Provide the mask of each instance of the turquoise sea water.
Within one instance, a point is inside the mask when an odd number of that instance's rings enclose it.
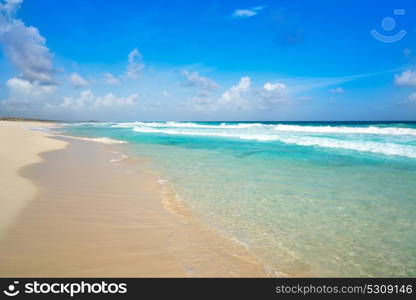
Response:
[[[65,123],[63,130],[72,135],[94,138],[104,137],[127,142],[128,154],[150,158],[151,166],[171,183],[180,198],[201,218],[212,226],[233,236],[245,245],[273,271],[279,273],[326,276],[416,276],[416,122],[253,122],[135,122],[131,123]]]

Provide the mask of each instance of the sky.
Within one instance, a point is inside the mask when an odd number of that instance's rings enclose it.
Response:
[[[416,4],[415,0],[401,1],[296,0],[206,1],[172,1],[26,0],[0,0],[0,116],[18,116],[61,120],[144,121],[158,120],[189,121],[242,120],[308,121],[313,120],[416,120]]]

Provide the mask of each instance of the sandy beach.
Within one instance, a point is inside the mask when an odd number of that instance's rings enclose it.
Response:
[[[261,263],[242,246],[221,233],[212,229],[197,219],[185,208],[176,203],[157,181],[156,177],[140,168],[140,159],[122,159],[112,146],[101,143],[50,136],[40,131],[29,130],[28,127],[52,126],[47,123],[21,122],[0,122],[0,136],[2,143],[0,150],[0,190],[0,277],[83,277],[218,277],[262,277],[267,276]]]
[[[2,142],[0,149],[0,159],[1,163],[0,176],[1,197],[0,206],[0,235],[4,234],[6,228],[10,226],[13,221],[29,201],[36,195],[37,189],[33,182],[19,175],[19,170],[25,166],[41,162],[42,160],[40,153],[65,148],[67,143],[53,139],[48,139],[40,132],[25,130],[24,127],[28,128],[32,127],[49,126],[51,124],[28,122],[18,122],[0,121],[0,138]]]

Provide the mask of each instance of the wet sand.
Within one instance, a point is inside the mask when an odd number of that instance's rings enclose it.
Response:
[[[3,207],[6,201],[18,201],[20,205],[11,216],[3,211],[0,216],[3,230],[0,234],[0,277],[7,277],[145,277],[262,277],[267,276],[261,263],[257,260],[242,246],[196,219],[186,208],[175,202],[172,195],[158,183],[156,177],[140,168],[140,159],[120,159],[120,154],[113,152],[114,147],[100,143],[62,138],[45,138],[44,143],[53,143],[59,150],[44,148],[35,153],[45,151],[35,160],[21,162],[13,167],[19,169],[18,180],[13,193],[3,194],[0,201]],[[21,125],[13,134],[38,135],[42,134],[21,129]],[[0,153],[1,162],[15,159],[5,150]],[[23,183],[30,184],[31,193],[20,194],[19,190]],[[1,174],[3,184],[13,168]]]

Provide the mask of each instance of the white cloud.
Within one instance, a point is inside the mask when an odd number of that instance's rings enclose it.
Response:
[[[6,0],[0,7],[0,42],[3,46],[5,55],[16,68],[21,72],[20,76],[22,79],[44,85],[51,85],[55,84],[53,77],[54,72],[52,62],[52,55],[49,50],[45,45],[45,38],[41,36],[37,28],[31,26],[27,26],[20,20],[14,18],[14,13],[22,2],[18,0]]]
[[[206,77],[201,76],[198,72],[190,72],[185,70],[180,73],[187,79],[186,86],[195,87],[204,90],[209,90],[214,89],[218,87],[218,84],[214,81]]]
[[[269,82],[264,84],[263,88],[258,91],[259,103],[259,108],[260,108],[264,109],[269,107],[280,103],[287,102],[289,99],[287,86],[285,84],[281,83],[269,83]]]
[[[86,79],[84,79],[80,74],[76,73],[72,73],[69,77],[70,82],[73,87],[78,88],[84,87],[90,84],[89,83]]]
[[[251,85],[251,81],[250,77],[242,77],[237,85],[232,86],[232,87],[223,93],[219,100],[219,102],[225,104],[229,104],[234,103],[239,105],[243,104],[242,101],[245,100],[244,98],[245,93],[249,91]]]
[[[103,79],[105,83],[106,83],[110,85],[116,85],[120,83],[120,80],[118,79],[110,73],[104,73],[103,75],[104,79]]]
[[[264,90],[269,92],[273,92],[277,90],[281,90],[286,89],[286,85],[282,83],[270,83],[268,82],[264,84],[263,88]]]
[[[15,95],[22,95],[28,97],[32,96],[36,96],[50,94],[54,92],[55,92],[56,88],[55,86],[49,86],[41,85],[35,82],[36,83],[30,83],[32,82],[19,78],[10,78],[6,83],[6,85],[9,89],[12,96]]]
[[[266,7],[264,6],[256,6],[258,7],[253,7],[249,9],[238,9],[233,12],[232,17],[235,18],[247,18],[252,17],[256,15],[262,10]]]
[[[55,96],[56,86],[50,85],[42,85],[36,82],[31,82],[27,80],[15,77],[8,80],[5,85],[9,88],[9,98],[0,101],[0,106],[4,109],[11,112],[15,111],[24,111],[28,109],[38,109],[44,107],[50,101],[54,100],[53,96]]]
[[[143,57],[136,47],[129,53],[128,58],[128,64],[125,76],[130,79],[137,79],[139,76],[141,71],[143,70],[144,66],[142,62]]]
[[[66,97],[65,97],[63,102],[61,105],[62,107],[69,108],[78,109],[83,108],[89,106],[94,103],[95,96],[93,94],[91,90],[88,90],[80,92],[80,96],[78,98]]]
[[[60,106],[62,107],[75,109],[86,108],[100,108],[104,107],[113,108],[127,107],[136,105],[138,98],[138,94],[133,94],[129,96],[125,97],[116,97],[113,93],[109,93],[103,96],[95,96],[91,90],[87,90],[80,92],[80,96],[76,98],[70,97],[65,97],[63,102]]]
[[[112,74],[108,72],[103,74],[103,81],[108,84],[111,85],[116,85],[121,83],[121,80],[130,79],[138,79],[141,74],[144,68],[144,64],[142,63],[143,57],[142,55],[137,48],[134,48],[128,55],[128,62],[125,73],[124,74],[119,76],[115,76]]]
[[[330,89],[330,92],[334,94],[342,94],[344,93],[344,89],[343,89],[340,87],[335,87],[337,88]]]
[[[399,86],[415,86],[416,84],[416,71],[412,70],[406,70],[408,71],[403,71],[400,75],[396,74],[395,77],[395,84]]]
[[[4,10],[8,15],[10,15],[14,14],[16,10],[20,7],[20,4],[24,1],[22,0],[3,0],[4,4],[3,5],[1,1],[0,4],[0,10]]]
[[[139,98],[138,94],[132,94],[126,97],[116,97],[113,93],[109,93],[102,97],[97,97],[95,102],[94,105],[95,107],[99,107],[103,106],[110,107],[131,106],[137,104],[138,96]]]
[[[220,97],[216,99],[209,93],[199,94],[191,99],[197,110],[202,111],[216,111],[224,109],[227,110],[233,110],[237,109],[242,110],[258,110],[267,109],[280,104],[286,103],[290,101],[289,92],[287,86],[283,83],[274,83],[266,82],[261,88],[252,88],[252,83],[250,77],[242,77],[236,85],[232,86],[223,93]]]

